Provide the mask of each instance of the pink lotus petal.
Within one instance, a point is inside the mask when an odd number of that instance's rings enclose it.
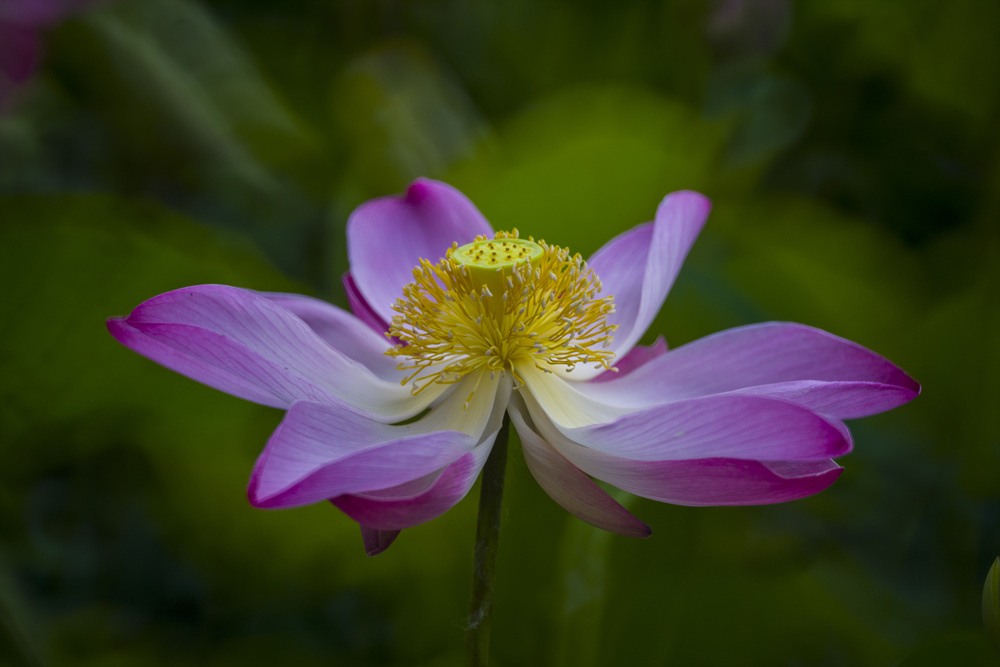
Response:
[[[4,75],[15,83],[20,84],[28,80],[35,71],[39,62],[41,53],[41,41],[36,30],[26,26],[0,21],[0,81]]]
[[[301,401],[293,404],[269,440],[253,471],[248,491],[252,505],[264,508],[289,507],[313,503],[343,495],[369,492],[401,485],[448,466],[470,451],[481,440],[479,435],[453,431],[414,432],[414,427],[388,425],[375,422],[340,406]]]
[[[835,481],[843,470],[832,460],[784,462],[767,462],[722,458],[711,458],[676,461],[637,461],[603,454],[598,462],[594,457],[579,461],[570,453],[564,452],[570,460],[579,465],[588,473],[631,493],[657,501],[692,506],[751,505],[785,502],[813,495],[823,490]]]
[[[597,385],[591,384],[581,388],[590,398],[638,408],[686,398],[736,391],[782,397],[839,418],[855,418],[891,409],[910,400],[919,393],[920,386],[891,362],[864,347],[815,328],[792,323],[765,323],[727,330],[684,345],[650,361],[626,376]]]
[[[349,305],[353,314],[377,333],[381,334],[385,334],[389,329],[388,323],[379,316],[361,294],[349,270],[342,277],[342,283],[346,293]]]
[[[626,414],[612,422],[580,427],[555,426],[531,395],[525,397],[533,419],[544,437],[551,442],[556,431],[589,450],[645,461],[672,461],[707,458],[733,458],[753,460],[812,460],[833,458],[850,452],[851,442],[841,426],[797,404],[767,397],[732,394],[687,399]]]
[[[265,358],[245,346],[237,344],[223,335],[196,327],[170,324],[144,325],[141,329],[131,326],[126,318],[112,318],[107,321],[108,331],[123,345],[165,367],[219,390],[247,400],[277,408],[285,408],[296,400],[332,400],[332,396],[327,389],[292,373],[278,363]]]
[[[440,516],[465,497],[474,484],[489,454],[496,436],[495,431],[471,452],[465,454],[449,466],[435,473],[430,486],[415,493],[399,495],[398,487],[378,493],[344,495],[331,499],[332,503],[353,519],[363,524],[385,530],[401,529],[415,526]]]
[[[709,200],[696,192],[682,191],[667,195],[658,208],[654,222],[641,225],[613,239],[595,253],[588,263],[595,271],[603,284],[603,295],[614,295],[616,311],[608,320],[619,325],[611,349],[621,356],[626,354],[639,340],[657,314],[679,271],[683,261],[705,223],[711,206]]]
[[[636,346],[623,356],[614,362],[614,370],[607,370],[590,381],[594,383],[608,382],[625,376],[656,358],[667,353],[668,349],[664,338],[659,335],[652,346]]]
[[[348,251],[352,275],[360,293],[378,316],[388,323],[394,314],[391,306],[402,294],[402,287],[412,281],[412,270],[422,258],[434,262],[443,257],[452,243],[464,244],[473,241],[477,235],[492,236],[492,228],[475,206],[460,192],[446,184],[421,178],[411,185],[404,196],[389,196],[370,201],[357,208],[351,215],[347,223]]]
[[[732,440],[691,453],[689,458],[674,458],[675,451],[668,451],[656,458],[656,437],[651,432],[649,441],[636,443],[631,447],[607,443],[607,451],[600,451],[570,439],[543,414],[536,417],[533,410],[532,416],[539,431],[560,454],[588,475],[605,481],[631,493],[658,501],[684,505],[740,505],[782,502],[807,496],[823,490],[840,474],[840,468],[817,448],[804,441],[800,447],[793,442],[780,443],[780,447],[768,448],[760,443],[743,451],[738,441]],[[851,447],[847,430],[838,422],[826,423],[826,435],[845,443],[844,449]],[[749,455],[754,449],[775,454],[790,452],[795,455],[793,460],[777,458],[757,461]],[[727,450],[743,453],[720,457],[713,452]],[[778,436],[785,426],[776,423],[774,430]],[[575,436],[584,428],[567,431]],[[798,428],[793,427],[788,435],[793,437]],[[685,433],[679,432],[677,437],[684,439]],[[809,412],[792,405],[802,412]]]
[[[757,386],[733,392],[748,395],[766,396],[778,398],[800,404],[818,413],[831,416],[837,419],[854,419],[873,415],[896,408],[912,400],[918,392],[897,385],[872,382],[822,381],[799,381]]]
[[[626,536],[645,538],[651,534],[650,528],[630,513],[580,470],[555,450],[528,426],[520,409],[511,405],[510,416],[519,436],[527,465],[534,478],[552,499],[569,512],[584,521],[596,527]]]
[[[396,370],[397,360],[384,354],[392,344],[385,335],[377,333],[358,318],[335,306],[319,299],[295,294],[279,293],[262,293],[263,296],[302,319],[319,337],[334,348],[352,359],[360,362],[379,377],[398,382],[404,374]]]
[[[171,369],[226,392],[275,407],[287,407],[296,400],[345,401],[380,420],[399,421],[422,411],[435,396],[415,397],[397,383],[378,378],[363,365],[331,347],[294,314],[256,292],[218,285],[205,285],[181,289],[160,295],[141,304],[126,318],[112,318],[108,323],[109,331],[128,347]]]
[[[396,530],[385,531],[362,525],[360,526],[365,550],[368,556],[375,556],[385,551],[395,541],[400,531]]]

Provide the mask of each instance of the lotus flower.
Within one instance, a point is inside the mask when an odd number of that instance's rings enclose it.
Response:
[[[920,386],[888,360],[858,345],[815,328],[793,323],[756,324],[720,332],[668,352],[662,338],[649,347],[636,345],[656,315],[708,215],[711,203],[697,192],[676,192],[662,200],[654,219],[612,239],[586,262],[566,249],[509,232],[495,233],[476,207],[458,191],[440,182],[419,180],[405,194],[368,201],[352,214],[346,228],[351,269],[344,280],[353,314],[308,296],[257,292],[217,284],[189,287],[153,297],[124,318],[110,318],[108,328],[123,345],[177,372],[241,398],[288,410],[253,468],[248,491],[250,502],[259,508],[287,508],[328,500],[360,524],[369,554],[384,550],[400,530],[439,517],[467,494],[483,468],[506,413],[519,434],[526,462],[535,479],[559,505],[590,524],[622,535],[645,537],[651,530],[603,490],[593,478],[654,501],[693,506],[778,503],[814,494],[829,486],[843,470],[833,461],[853,448],[843,420],[887,411],[916,397]]]

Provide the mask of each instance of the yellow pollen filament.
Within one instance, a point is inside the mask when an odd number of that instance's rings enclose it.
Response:
[[[402,342],[385,353],[400,358],[399,369],[410,371],[401,384],[411,384],[414,395],[432,383],[454,383],[472,371],[509,372],[519,385],[524,384],[516,368],[529,363],[548,373],[553,366],[563,366],[570,372],[579,363],[597,363],[609,369],[615,354],[606,349],[617,326],[607,323],[607,316],[615,311],[612,296],[597,298],[602,288],[599,279],[578,254],[571,256],[568,250],[532,239],[524,240],[515,231],[498,233],[494,239],[479,237],[474,242],[460,247],[454,244],[436,265],[424,259],[413,270],[414,281],[406,286],[393,308],[396,312],[387,335]]]

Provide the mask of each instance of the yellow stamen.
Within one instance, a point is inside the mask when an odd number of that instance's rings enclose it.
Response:
[[[413,383],[414,395],[433,382],[454,383],[471,371],[510,372],[520,385],[517,366],[528,362],[545,371],[558,364],[570,371],[579,363],[598,363],[608,369],[615,354],[605,349],[617,326],[608,324],[606,318],[614,309],[612,296],[597,298],[602,283],[579,255],[570,255],[566,249],[539,241],[520,239],[516,230],[510,233],[500,232],[491,240],[482,237],[460,248],[454,243],[444,259],[435,264],[423,259],[413,271],[414,281],[403,288],[403,297],[394,304],[395,312],[388,335],[405,343],[389,349],[386,354],[401,358],[399,369],[412,371],[401,384]]]

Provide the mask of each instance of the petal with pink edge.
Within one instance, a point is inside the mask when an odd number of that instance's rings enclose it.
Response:
[[[389,331],[389,325],[372,308],[366,299],[362,296],[349,270],[342,277],[342,282],[351,312],[358,318],[379,334],[384,334]]]
[[[447,388],[443,386],[432,387],[416,398],[397,382],[377,377],[363,365],[329,345],[299,317],[259,293],[221,285],[201,285],[162,294],[141,304],[127,317],[108,320],[109,331],[124,345],[175,371],[226,392],[268,405],[285,408],[297,400],[346,402],[380,420],[390,422],[402,420],[420,412]]]
[[[365,323],[353,315],[323,300],[297,294],[279,293],[262,293],[266,298],[291,312],[304,321],[318,336],[330,345],[350,358],[360,362],[378,376],[384,379],[397,382],[403,378],[403,373],[396,369],[397,361],[384,353],[392,345],[385,335],[377,333]]]
[[[684,345],[650,361],[626,376],[600,384],[581,386],[580,390],[593,400],[637,408],[688,398],[735,391],[782,397],[838,418],[856,418],[888,410],[909,401],[920,392],[919,385],[894,364],[866,348],[818,329],[799,324],[773,322],[730,329]]]
[[[646,524],[635,517],[585,474],[556,451],[529,426],[520,407],[512,404],[508,412],[519,436],[526,462],[530,471],[539,484],[554,501],[576,517],[598,528],[626,536],[644,538],[652,533]]]
[[[842,468],[828,458],[762,461],[722,456],[701,456],[684,460],[636,458],[616,452],[599,451],[570,440],[551,424],[544,415],[537,417],[532,413],[536,427],[555,450],[588,475],[605,481],[633,494],[659,501],[683,505],[744,505],[777,503],[812,495],[824,489],[838,477]],[[840,424],[831,424],[830,428],[845,437],[846,429],[839,428]]]
[[[671,193],[659,204],[654,222],[641,225],[613,239],[594,254],[588,262],[602,282],[604,295],[613,295],[616,312],[608,320],[620,326],[610,347],[618,355],[625,355],[639,340],[657,314],[683,264],[685,258],[705,223],[711,207],[710,201],[699,193],[688,191]],[[581,371],[575,379],[589,379]]]
[[[447,249],[454,243],[461,245],[471,242],[479,235],[492,236],[493,229],[475,206],[459,191],[448,185],[432,180],[421,179],[414,182],[403,196],[392,196],[376,199],[363,204],[352,213],[347,224],[348,253],[351,266],[351,274],[361,294],[376,314],[385,322],[391,321],[393,313],[391,306],[402,294],[402,287],[412,281],[412,270],[422,258],[434,262],[444,256]]]
[[[376,490],[400,485],[446,467],[471,450],[479,438],[457,431],[438,431],[408,435],[405,427],[376,423],[339,406],[302,401],[294,403],[269,440],[254,469],[248,491],[251,504],[263,508],[283,508],[315,503],[342,495]]]
[[[561,436],[588,449],[639,460],[658,461],[704,458],[733,458],[763,460],[812,460],[833,458],[848,453],[852,447],[845,428],[803,407],[790,402],[765,397],[728,394],[689,399],[626,414],[609,423],[572,427],[553,424],[527,391],[524,398],[539,431],[546,440]]]
[[[588,473],[635,495],[672,504],[694,506],[747,505],[770,504],[791,501],[819,493],[835,481],[843,470],[832,460],[801,462],[767,462],[720,458],[699,459],[683,461],[638,461],[606,456],[600,463],[592,459],[580,463],[571,455],[567,455],[569,459],[583,466]]]
[[[375,556],[385,551],[397,538],[400,531],[396,530],[390,530],[386,531],[373,528],[364,525],[360,525],[364,547],[368,556]]]
[[[341,404],[335,405],[302,401],[294,404],[269,440],[254,469],[248,491],[251,503],[259,507],[276,508],[308,504],[348,494],[370,494],[392,498],[392,488],[411,485],[395,493],[423,493],[430,476],[447,467],[475,448],[488,450],[499,428],[499,419],[508,400],[510,389],[509,379],[469,375],[425,416],[411,423],[391,425],[375,422]]]
[[[353,519],[363,524],[385,530],[395,530],[412,527],[436,518],[446,512],[465,497],[474,484],[490,452],[496,436],[495,431],[471,452],[465,454],[444,469],[433,474],[430,485],[419,484],[417,489],[407,490],[415,484],[405,484],[395,488],[370,493],[345,495],[330,499],[332,503]]]

